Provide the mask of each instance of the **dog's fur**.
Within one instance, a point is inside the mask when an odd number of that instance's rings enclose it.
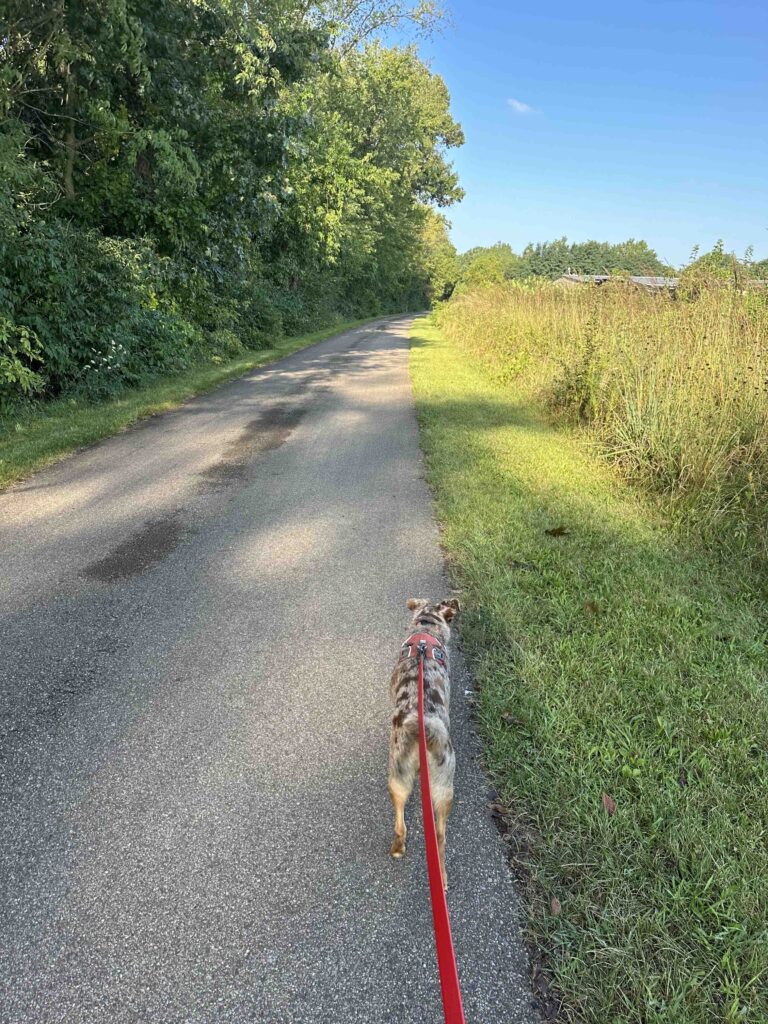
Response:
[[[427,633],[438,639],[446,654],[445,664],[430,658],[425,659],[424,672],[425,722],[431,787],[443,883],[447,889],[447,878],[445,866],[445,836],[447,819],[452,806],[455,756],[449,733],[450,675],[448,648],[450,637],[450,623],[460,609],[456,598],[434,603],[426,600],[411,598],[405,603],[413,613],[411,633]],[[390,852],[393,858],[403,858],[406,848],[406,830],[404,809],[419,771],[418,726],[418,658],[408,657],[399,660],[392,674],[390,685],[390,697],[394,706],[389,751],[389,776],[388,787],[395,813],[395,833]]]

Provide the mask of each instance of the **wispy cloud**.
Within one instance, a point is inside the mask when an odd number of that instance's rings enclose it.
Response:
[[[526,115],[532,113],[534,108],[527,104],[515,98],[511,98],[507,100],[508,105],[514,110],[514,112],[520,115]]]

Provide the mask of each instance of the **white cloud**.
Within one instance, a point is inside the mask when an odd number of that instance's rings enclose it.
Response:
[[[507,100],[508,105],[518,114],[525,115],[533,112],[533,108],[529,105],[523,102],[513,98]]]

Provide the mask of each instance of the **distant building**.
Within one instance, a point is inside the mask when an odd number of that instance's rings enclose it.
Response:
[[[650,291],[674,290],[678,285],[680,279],[676,277],[652,276],[631,276],[627,278],[617,278],[610,275],[587,275],[567,273],[556,280],[554,283],[566,286],[574,286],[582,284],[588,284],[601,285],[610,281],[627,281]]]

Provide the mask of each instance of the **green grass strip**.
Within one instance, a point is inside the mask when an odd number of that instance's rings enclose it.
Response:
[[[247,352],[225,363],[198,365],[173,376],[154,379],[141,386],[127,390],[115,398],[98,402],[89,402],[65,399],[37,405],[17,415],[0,419],[0,489],[79,449],[116,433],[139,420],[176,407],[194,395],[210,390],[255,368],[274,361],[302,348],[370,321],[365,319],[340,323],[302,336],[281,339],[268,348]]]
[[[444,340],[432,324],[421,319],[414,327],[411,367],[427,467],[449,561],[465,606],[460,633],[480,690],[478,714],[487,764],[510,816],[512,857],[527,878],[528,935],[545,953],[567,1020],[604,1024],[764,1024],[768,1019],[768,670],[764,607],[744,583],[747,562],[726,567],[671,531],[652,502],[628,489],[574,434],[551,427],[526,395],[495,383],[460,345]]]

